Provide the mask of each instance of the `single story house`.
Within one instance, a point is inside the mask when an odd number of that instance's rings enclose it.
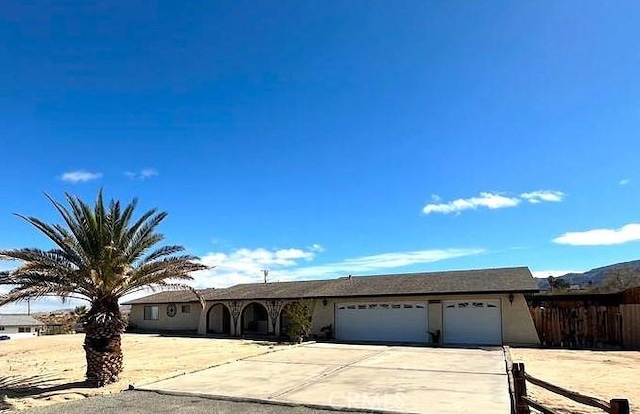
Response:
[[[44,328],[45,324],[38,320],[28,315],[22,314],[0,314],[0,335],[5,335],[11,337],[11,339],[22,338],[28,338],[37,337],[42,329]]]
[[[287,322],[284,310],[288,303],[305,299],[313,302],[312,321],[314,335],[322,339],[328,332],[337,341],[358,341],[457,344],[491,344],[536,345],[540,343],[524,296],[538,291],[537,285],[528,267],[365,276],[351,276],[327,280],[321,280],[242,284],[223,289],[206,289],[198,291],[204,300],[204,307],[191,291],[166,291],[128,302],[131,306],[129,321],[136,329],[146,331],[188,331],[199,334],[219,334],[233,336],[282,335]]]

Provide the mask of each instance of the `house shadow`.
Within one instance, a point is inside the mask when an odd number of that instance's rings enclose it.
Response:
[[[0,412],[12,410],[14,408],[8,399],[17,398],[46,398],[58,392],[73,389],[88,389],[95,388],[85,381],[79,381],[64,383],[57,383],[61,378],[49,375],[39,375],[30,377],[14,376],[0,376]]]

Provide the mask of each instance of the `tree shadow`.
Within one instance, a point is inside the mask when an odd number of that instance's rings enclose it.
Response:
[[[51,375],[41,375],[37,376],[26,377],[16,376],[0,376],[0,412],[8,411],[14,408],[8,399],[15,398],[45,398],[62,391],[73,389],[87,389],[94,388],[86,381],[80,381],[65,383],[56,383],[61,379]],[[79,394],[86,395],[80,391]]]

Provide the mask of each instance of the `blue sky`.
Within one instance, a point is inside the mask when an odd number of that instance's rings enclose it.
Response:
[[[43,191],[61,199],[65,190],[92,200],[101,186],[108,197],[140,199],[141,208],[157,207],[170,213],[161,229],[170,243],[181,243],[216,269],[196,277],[198,288],[260,280],[260,269],[269,269],[272,280],[399,272],[527,265],[538,275],[585,269],[638,258],[640,249],[639,185],[640,77],[640,6],[637,2],[551,1],[530,2],[320,1],[237,1],[229,2],[10,2],[4,5],[0,26],[0,120],[4,179],[0,181],[0,248],[52,245],[11,213],[17,212],[57,221]]]

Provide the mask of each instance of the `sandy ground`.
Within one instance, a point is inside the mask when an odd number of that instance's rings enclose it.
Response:
[[[162,337],[157,335],[127,334],[123,336],[124,369],[119,381],[101,389],[86,388],[83,383],[86,366],[83,346],[84,334],[47,336],[31,339],[19,339],[0,342],[0,398],[4,394],[10,395],[6,400],[14,411],[87,397],[93,395],[115,393],[133,384],[138,386],[161,379],[168,378],[242,358],[267,352],[277,347],[273,344],[242,340],[202,338]],[[35,390],[26,390],[29,383],[35,384]],[[23,391],[16,394],[16,388]]]
[[[510,348],[513,362],[525,362],[525,371],[538,378],[559,386],[587,395],[608,401],[614,398],[625,398],[631,401],[631,412],[640,412],[640,351],[603,351],[536,349]],[[601,414],[603,411],[573,402],[534,385],[527,384],[528,395],[561,413],[596,413]]]
[[[157,335],[127,334],[123,335],[123,346],[125,365],[120,381],[100,389],[87,388],[82,384],[86,367],[82,345],[84,334],[45,336],[39,338],[5,341],[0,342],[0,397],[6,393],[13,397],[6,400],[12,408],[19,410],[87,397],[92,395],[116,393],[132,384],[139,386],[158,380],[198,370],[234,360],[267,352],[278,347],[270,343],[236,340],[200,338],[161,337]],[[631,401],[632,411],[640,413],[640,351],[582,351],[539,349],[511,348],[512,360],[525,362],[527,372],[539,378],[569,389],[605,400],[613,398],[626,398]],[[530,384],[528,390],[530,395],[560,412],[581,414],[602,412],[573,402]],[[29,382],[36,386],[18,396],[11,389],[26,389]]]

